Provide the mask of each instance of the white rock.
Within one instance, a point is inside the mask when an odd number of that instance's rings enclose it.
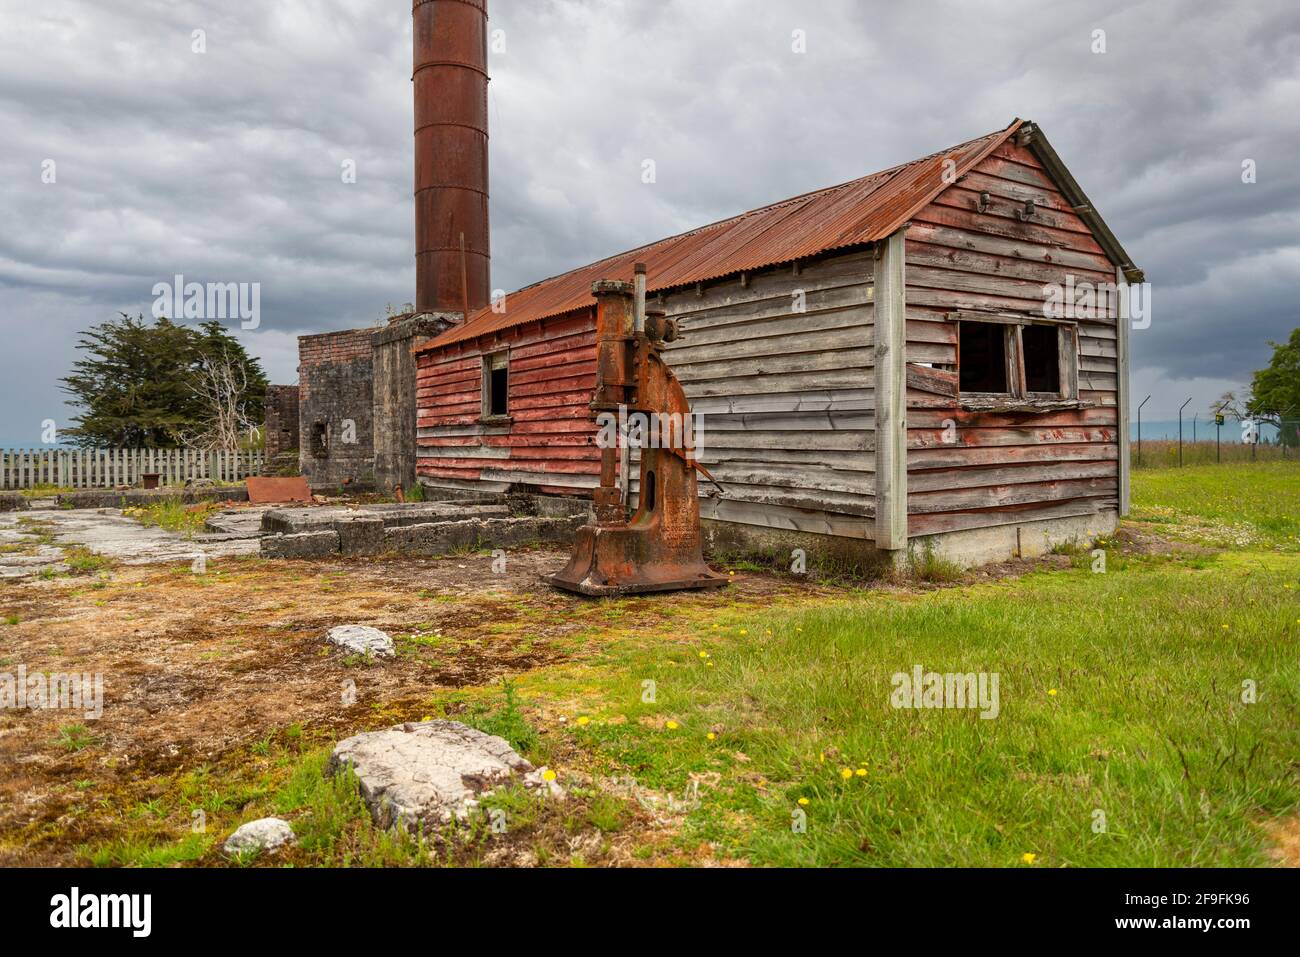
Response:
[[[293,843],[294,835],[290,824],[282,819],[272,817],[257,820],[243,824],[225,841],[224,850],[230,854],[251,851],[261,851],[274,852],[287,843]]]
[[[345,625],[331,629],[327,637],[330,642],[355,653],[368,654],[374,657],[393,657],[395,653],[394,643],[388,634],[372,627],[356,625]]]
[[[543,780],[542,773],[514,751],[505,740],[452,721],[438,720],[400,725],[384,731],[360,734],[337,743],[332,754],[328,772],[333,773],[350,764],[376,825],[386,828],[399,824],[412,831],[422,829],[427,832],[454,819],[466,820],[478,805],[478,798],[500,785],[517,778],[528,788],[542,788],[542,793],[561,798],[564,793],[557,783]]]

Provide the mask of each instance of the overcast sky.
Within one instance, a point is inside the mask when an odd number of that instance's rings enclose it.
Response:
[[[505,42],[490,60],[493,287],[511,289],[639,244],[818,187],[832,185],[1001,128],[1016,115],[1038,123],[1154,287],[1154,324],[1132,335],[1134,402],[1153,392],[1145,417],[1171,417],[1188,395],[1202,412],[1222,390],[1242,384],[1300,321],[1300,3],[1278,0],[1235,6],[1218,2],[859,2],[827,0],[490,0],[491,27]],[[38,444],[42,419],[69,419],[56,381],[69,370],[78,331],[121,312],[150,312],[154,284],[181,272],[189,281],[261,283],[261,328],[238,333],[276,382],[296,382],[296,340],[299,334],[374,324],[414,296],[410,0],[0,0],[0,444]],[[645,158],[657,161],[657,183],[640,181]],[[1257,183],[1242,183],[1242,163],[1256,163]],[[342,182],[346,160],[356,161],[357,182]],[[806,53],[792,51],[795,30],[806,32]],[[1105,30],[1106,53],[1093,53],[1095,30]],[[203,30],[207,52],[194,52],[196,30]]]

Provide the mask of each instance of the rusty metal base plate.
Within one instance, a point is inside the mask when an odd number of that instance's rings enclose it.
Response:
[[[289,477],[262,477],[250,476],[246,480],[250,504],[269,504],[289,502],[309,503],[313,500],[306,480],[303,476]]]
[[[703,575],[673,580],[652,580],[623,582],[618,584],[596,584],[589,579],[574,581],[564,578],[559,574],[541,577],[545,583],[567,591],[593,597],[606,597],[680,590],[690,590],[722,587],[728,585],[728,578],[709,571]]]
[[[728,578],[711,570],[704,561],[698,534],[671,536],[666,534],[657,512],[649,518],[635,519],[628,523],[587,524],[577,529],[568,564],[561,571],[542,579],[552,586],[579,594],[598,597],[720,587],[727,584]]]

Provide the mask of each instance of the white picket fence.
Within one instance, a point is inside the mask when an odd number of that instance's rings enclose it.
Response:
[[[162,485],[177,485],[193,479],[210,479],[218,483],[239,482],[248,476],[257,475],[264,461],[264,452],[243,450],[208,452],[189,449],[108,449],[77,450],[62,449],[0,449],[0,489],[25,489],[44,485],[82,489],[101,488],[140,484],[144,474],[158,474]]]

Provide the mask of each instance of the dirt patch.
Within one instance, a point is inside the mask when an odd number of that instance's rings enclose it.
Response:
[[[153,778],[232,759],[291,725],[335,738],[424,716],[437,690],[485,684],[538,667],[600,651],[592,635],[624,619],[638,628],[669,626],[677,614],[701,614],[739,602],[758,606],[820,590],[771,576],[739,573],[726,590],[604,602],[566,594],[543,585],[539,576],[562,567],[568,556],[555,550],[513,551],[504,574],[493,573],[491,556],[280,562],[246,559],[212,559],[202,576],[180,566],[118,566],[100,578],[29,581],[0,588],[0,671],[103,676],[103,714],[97,721],[67,710],[0,710],[0,863],[76,864],[78,847],[112,833],[112,825],[93,809],[95,795],[132,793],[147,798]],[[339,624],[367,624],[393,635],[398,658],[379,664],[327,646],[323,635]]]
[[[1269,852],[1270,856],[1286,867],[1300,867],[1300,814],[1271,823],[1266,829],[1275,846]]]
[[[1114,537],[1126,553],[1136,555],[1159,556],[1178,556],[1199,557],[1214,554],[1215,550],[1189,542],[1172,539],[1160,535],[1149,526],[1138,523],[1125,522]]]

